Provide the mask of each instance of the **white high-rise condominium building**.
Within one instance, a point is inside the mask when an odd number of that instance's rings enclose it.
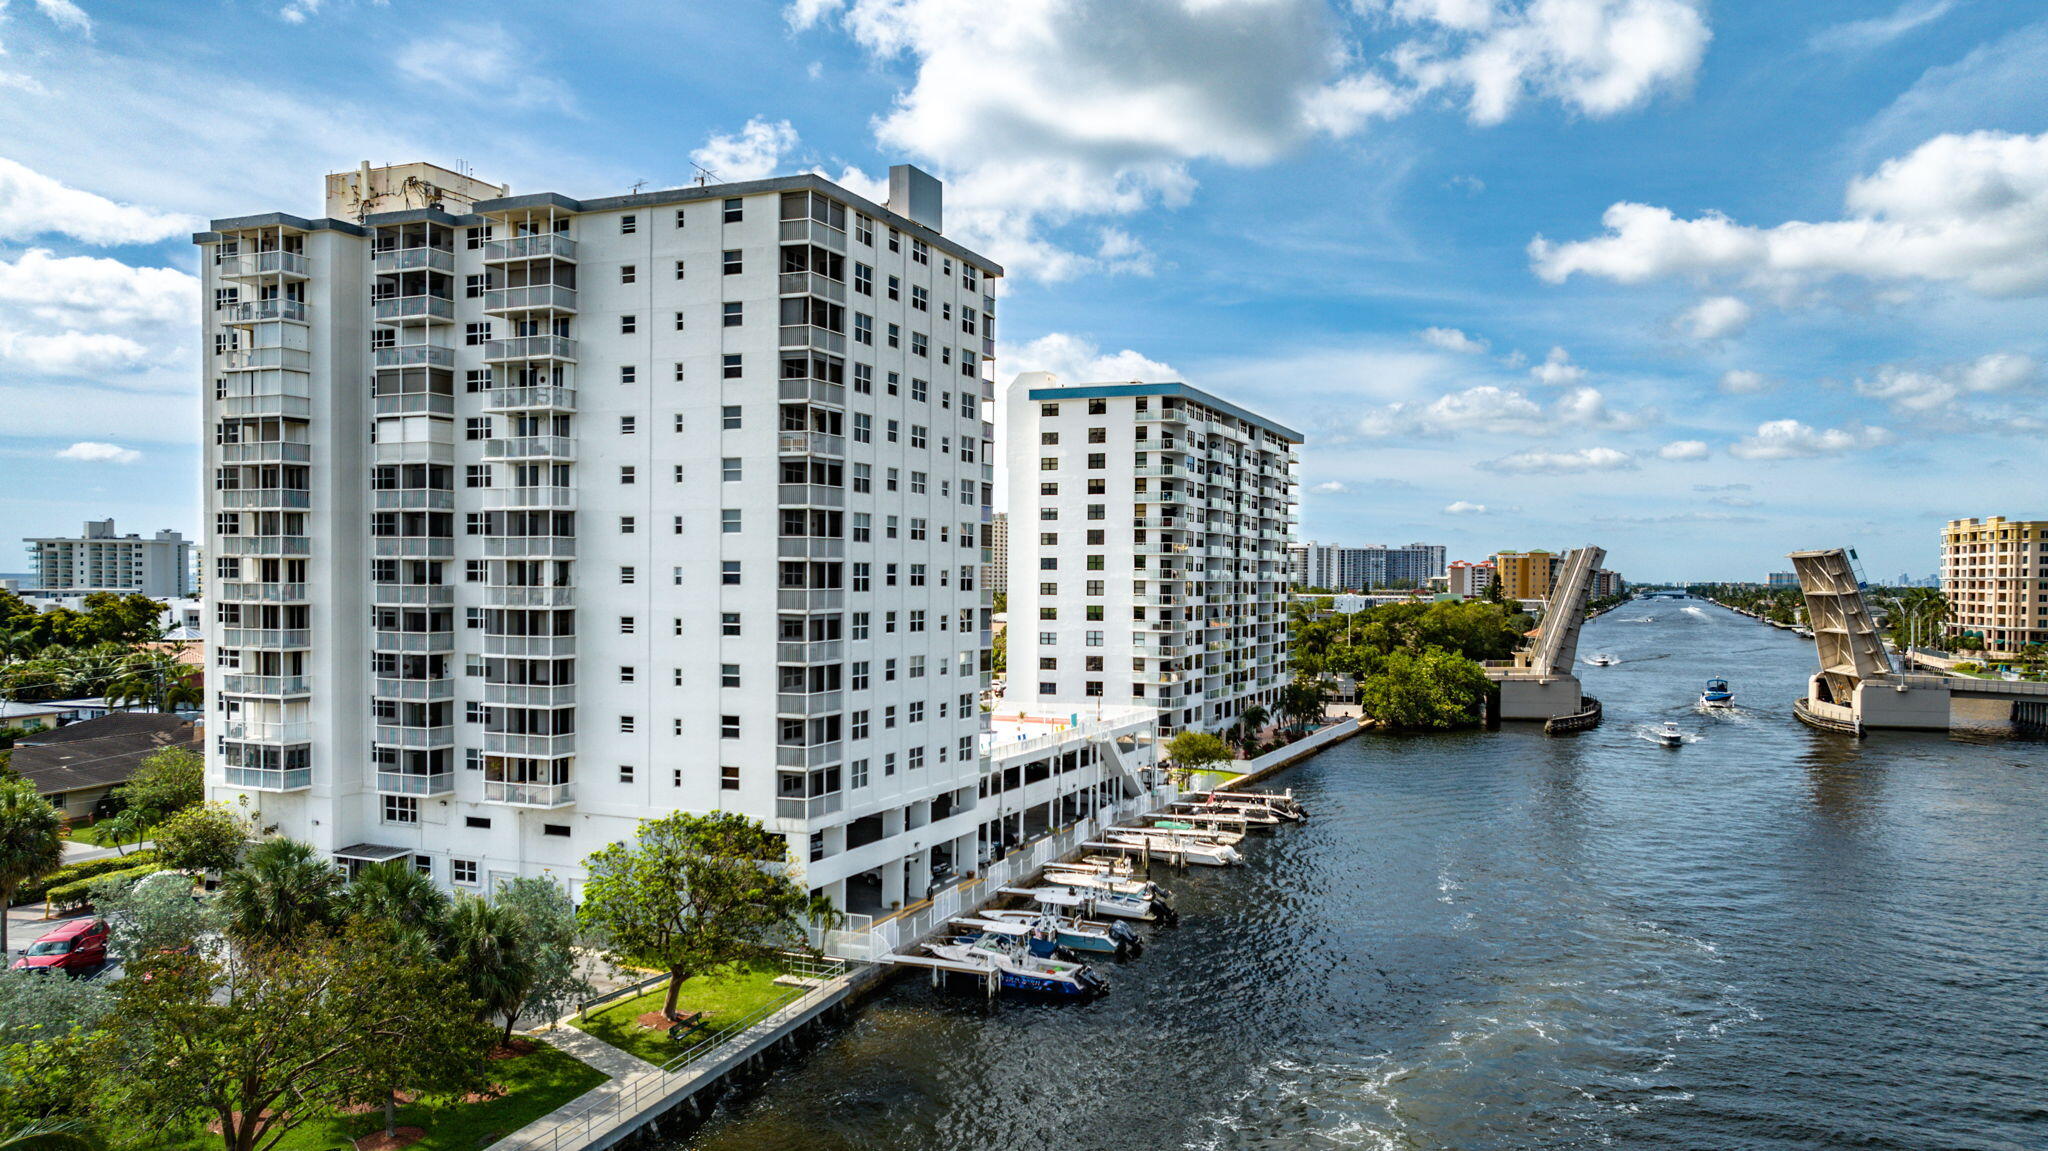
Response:
[[[33,591],[48,593],[82,593],[97,592],[138,593],[157,598],[174,598],[193,595],[192,543],[175,530],[159,530],[152,538],[117,534],[114,519],[85,522],[81,536],[28,538],[24,541],[35,568]]]
[[[221,220],[199,236],[208,301],[207,400],[211,586],[209,791],[260,806],[264,819],[347,864],[401,857],[457,888],[550,871],[578,888],[587,854],[670,810],[745,812],[785,836],[808,885],[856,912],[921,897],[935,869],[971,866],[980,830],[977,691],[987,679],[991,591],[978,577],[992,498],[993,263],[942,236],[939,182],[911,167],[894,168],[886,207],[811,175],[580,200],[549,193],[519,195],[427,164],[329,176],[326,219],[273,214]]]
[[[1063,703],[1085,718],[1091,707],[1151,706],[1161,709],[1161,730],[1225,728],[1251,702],[1270,708],[1289,673],[1285,610],[1300,433],[1183,383],[1060,384],[1047,373],[1024,373],[1008,387],[1005,430],[1010,502],[1008,699],[1036,708]]]

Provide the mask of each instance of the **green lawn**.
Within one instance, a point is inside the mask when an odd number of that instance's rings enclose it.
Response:
[[[1183,790],[1195,791],[1208,791],[1216,789],[1242,773],[1242,768],[1230,770],[1208,771],[1193,771],[1189,773],[1189,786]]]
[[[91,825],[74,825],[69,830],[69,839],[99,847],[116,847],[115,839],[110,828],[105,823]],[[125,843],[135,843],[148,838],[147,832],[121,840]]]
[[[707,1026],[714,1031],[762,1008],[801,995],[803,988],[775,984],[776,969],[763,967],[687,980],[681,987],[677,1009],[686,1014],[699,1011],[708,1012]],[[653,1064],[662,1065],[709,1036],[701,1029],[677,1042],[669,1039],[665,1031],[643,1027],[637,1021],[641,1015],[662,1010],[666,989],[664,984],[647,993],[615,1002],[572,1024],[590,1034]]]
[[[411,1147],[420,1151],[477,1151],[601,1084],[607,1076],[543,1042],[531,1055],[490,1062],[488,1073],[491,1082],[506,1087],[506,1095],[484,1103],[420,1102],[398,1108],[398,1125],[423,1127],[427,1135]],[[352,1146],[353,1139],[382,1130],[382,1111],[307,1123],[278,1143],[276,1151],[341,1151]],[[181,1141],[165,1143],[151,1139],[130,1146],[145,1146],[154,1151],[217,1151],[221,1146],[220,1137],[200,1127]]]

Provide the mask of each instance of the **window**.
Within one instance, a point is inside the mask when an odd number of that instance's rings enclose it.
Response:
[[[543,836],[567,838],[571,837],[571,829],[569,825],[551,823],[542,825]]]
[[[723,327],[736,327],[743,326],[743,311],[744,305],[742,301],[728,301],[723,304]]]
[[[853,369],[854,389],[857,394],[872,394],[873,386],[873,366],[865,364],[854,364]]]
[[[636,682],[637,676],[637,672],[635,666],[621,666],[619,670],[619,679],[621,683],[631,683]]]
[[[413,796],[386,795],[382,797],[382,814],[383,822],[393,824],[415,824],[419,823],[418,798]]]
[[[722,377],[728,379],[736,379],[741,378],[743,373],[742,360],[742,353],[727,353],[722,356]]]
[[[491,476],[490,464],[474,464],[465,466],[465,485],[469,488],[482,488],[490,486]]]
[[[924,333],[912,333],[911,340],[911,349],[913,354],[919,356],[929,356],[929,339]]]
[[[874,342],[873,331],[873,317],[857,313],[854,315],[853,330],[854,343],[872,346]]]
[[[619,622],[619,630],[621,634],[634,634],[636,631],[636,617],[628,616],[621,616]]]
[[[686,214],[684,209],[678,208],[675,212],[674,227],[681,228],[686,226]]]
[[[855,661],[850,668],[850,690],[864,691],[869,689],[870,681],[870,665],[868,661]],[[859,638],[866,638],[865,632],[867,626],[864,621],[861,625],[863,634]],[[865,613],[861,613],[864,618]]]
[[[737,223],[743,220],[744,203],[742,198],[726,198],[723,203],[723,223]]]
[[[619,731],[622,733],[632,733],[636,731],[637,722],[635,716],[629,715],[623,715],[619,717]]]
[[[913,286],[911,290],[911,304],[914,310],[929,311],[929,290],[920,286]]]
[[[854,463],[853,468],[852,489],[857,493],[869,493],[872,489],[872,469],[870,464],[862,463]],[[857,434],[860,427],[857,414],[856,428]],[[868,442],[863,439],[858,442]]]
[[[740,722],[739,715],[721,715],[720,737],[724,739],[737,739],[741,737]]]
[[[727,586],[736,586],[742,583],[742,574],[741,561],[730,560],[722,562],[721,579],[721,584]],[[736,526],[728,530],[737,530]]]
[[[675,279],[680,280],[685,279],[686,262],[683,260],[677,260],[674,264],[674,275]]]
[[[637,366],[631,365],[621,365],[619,372],[621,385],[631,385],[637,382]]]
[[[727,405],[722,408],[722,426],[724,430],[740,430],[742,426],[742,410],[740,405]]]
[[[854,267],[854,278],[853,283],[856,294],[873,296],[873,285],[874,272],[872,268],[863,264],[856,263]]]
[[[739,637],[742,633],[741,614],[737,612],[723,612],[721,616],[721,635],[728,637]]]
[[[856,789],[863,788],[869,786],[869,761],[865,759],[859,759],[851,762],[849,766],[849,787]]]
[[[632,465],[620,465],[619,482],[623,485],[632,485],[636,483],[636,467]]]
[[[621,534],[634,534],[636,530],[636,517],[629,515],[622,515],[620,518],[620,530]]]
[[[722,459],[722,482],[740,482],[742,478],[742,459],[738,457],[727,457]]]
[[[740,664],[721,664],[721,686],[727,688],[739,688],[741,684],[741,677]]]
[[[856,241],[864,245],[872,247],[874,243],[873,220],[863,215],[855,214],[855,235]]]
[[[886,295],[887,299],[894,301],[900,299],[900,290],[901,282],[899,277],[892,275],[887,278]]]
[[[625,214],[620,217],[619,228],[621,234],[632,234],[637,232],[637,214]]]
[[[635,768],[631,765],[620,765],[618,768],[618,778],[620,783],[633,783],[635,779]]]
[[[730,275],[740,274],[742,270],[742,252],[738,250],[724,250],[723,255],[723,274]]]
[[[849,723],[850,725],[849,738],[856,740],[862,740],[870,738],[870,712],[865,710],[851,712]]]
[[[738,790],[740,786],[738,766],[721,766],[721,780],[720,785],[722,790]]]
[[[619,569],[619,582],[624,585],[630,585],[636,583],[636,569],[632,566],[621,566]]]
[[[673,313],[673,320],[674,330],[678,331],[682,331],[686,330],[686,314],[682,311],[677,311]],[[680,374],[681,366],[682,365],[678,364],[678,379],[682,378]]]
[[[483,344],[489,337],[490,326],[488,322],[480,322],[465,324],[465,345],[470,346],[478,346]]]
[[[619,430],[621,435],[630,435],[635,434],[637,426],[637,417],[630,415],[622,415],[620,419],[620,425]]]
[[[627,264],[620,266],[620,283],[625,284],[634,284],[637,280],[637,265]]]
[[[891,322],[887,327],[887,346],[892,349],[901,347],[901,332],[900,325]]]
[[[741,532],[742,522],[742,509],[732,508],[721,509],[721,532],[727,534],[735,534]]]
[[[872,441],[872,417],[866,413],[854,413],[853,420],[853,438],[856,443],[868,443]],[[866,490],[857,486],[855,490]]]
[[[450,859],[450,879],[452,883],[463,885],[474,885],[478,884],[478,864],[476,860]]]

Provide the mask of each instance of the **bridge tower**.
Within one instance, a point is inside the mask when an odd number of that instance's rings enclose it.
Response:
[[[1951,686],[1944,677],[1896,674],[1865,601],[1852,561],[1843,549],[1823,549],[1790,553],[1803,594],[1808,627],[1813,631],[1819,665],[1804,699],[1795,700],[1795,715],[1813,727],[1859,735],[1872,728],[1947,730],[1951,722]]]
[[[1593,573],[1605,560],[1604,548],[1589,546],[1567,552],[1545,608],[1543,621],[1535,641],[1509,664],[1487,668],[1487,674],[1500,685],[1500,717],[1505,720],[1558,720],[1589,715],[1597,723],[1598,704],[1583,695],[1582,686],[1575,673],[1577,641],[1584,622]]]

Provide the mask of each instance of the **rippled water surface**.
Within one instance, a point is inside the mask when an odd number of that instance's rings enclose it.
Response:
[[[1583,737],[1548,738],[1528,729],[1428,738],[1360,737],[1274,780],[1306,798],[1315,819],[1251,844],[1249,866],[1173,877],[1183,922],[1155,931],[1143,956],[1112,968],[1113,993],[1092,1005],[983,1003],[905,978],[868,1002],[849,1024],[679,1145],[704,1151],[1229,1148],[2048,1148],[2048,747],[1991,729],[1954,735],[1884,735],[1857,742],[1800,728],[1788,708],[1815,662],[1811,643],[1695,601],[1627,606],[1587,626],[1581,652],[1614,652],[1622,665],[1581,670],[1609,721]],[[1740,707],[1711,716],[1693,706],[1702,680],[1731,678]],[[1669,718],[1699,738],[1673,751],[1641,737]]]

